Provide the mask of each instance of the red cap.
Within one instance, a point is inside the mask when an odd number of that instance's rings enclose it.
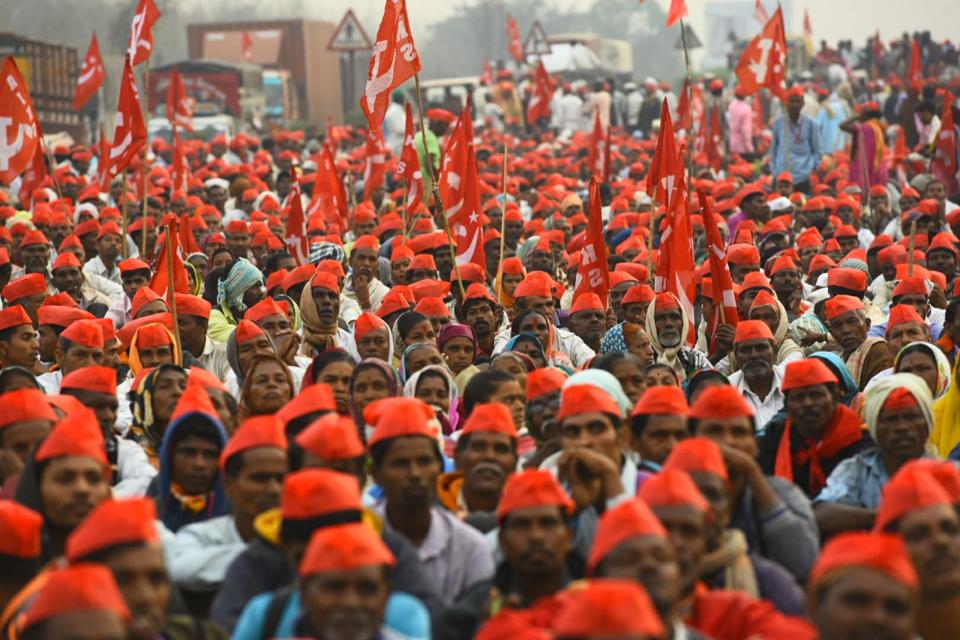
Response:
[[[65,554],[69,562],[76,563],[103,549],[122,544],[160,544],[160,536],[156,525],[157,513],[154,501],[148,498],[132,498],[130,499],[109,499],[102,502],[74,529],[67,539]]]
[[[727,250],[727,259],[730,264],[739,265],[759,265],[760,261],[760,256],[758,248],[751,244],[740,243],[730,245]]]
[[[271,316],[286,316],[286,312],[280,306],[273,298],[267,297],[262,300],[253,306],[247,309],[243,317],[247,320],[253,322],[257,322]]]
[[[60,335],[61,338],[88,348],[104,348],[103,333],[98,323],[94,320],[79,320],[69,325]]]
[[[353,523],[319,528],[311,538],[299,568],[301,579],[318,573],[350,571],[364,567],[383,565],[392,567],[397,563],[394,556],[371,526],[363,523]]]
[[[132,342],[139,348],[153,348],[161,346],[174,344],[174,340],[167,328],[163,324],[157,323],[152,323],[140,327],[136,333]]]
[[[63,252],[65,253],[60,253],[54,261],[51,268],[51,272],[53,272],[60,268],[71,267],[82,269],[82,264],[75,254],[71,252]]]
[[[525,277],[517,286],[514,293],[515,299],[534,296],[538,297],[553,298],[553,289],[548,277],[546,278],[535,275],[543,272],[533,272]]]
[[[364,456],[365,450],[359,436],[356,424],[352,418],[330,413],[315,420],[304,430],[296,436],[295,440],[298,445],[323,461],[353,459]]]
[[[263,329],[253,322],[247,319],[244,319],[239,322],[235,331],[235,339],[238,346],[246,343],[261,336],[265,335]]]
[[[894,288],[891,295],[894,298],[904,295],[920,295],[927,296],[928,292],[925,279],[924,277],[915,275],[902,278],[898,284]]]
[[[498,402],[476,404],[460,432],[461,436],[480,431],[498,433],[510,436],[515,440],[519,439],[512,415],[506,406]]]
[[[107,222],[100,226],[97,236],[98,240],[107,235],[112,235],[123,236],[122,232],[119,226],[114,222]]]
[[[622,418],[623,412],[620,406],[610,394],[596,386],[585,384],[579,384],[563,388],[561,395],[561,404],[556,419],[561,421],[568,417],[588,413],[601,413],[613,415]]]
[[[321,271],[316,271],[311,279],[310,284],[311,288],[319,288],[329,290],[339,294],[340,292],[340,288],[337,277],[332,273]]]
[[[574,300],[571,309],[571,314],[575,314],[584,311],[604,311],[604,305],[600,298],[597,294],[588,292],[580,295]]]
[[[200,379],[192,375],[188,379],[186,388],[177,403],[169,422],[172,423],[186,415],[193,414],[201,414],[219,422],[218,414],[211,401],[206,386]]]
[[[654,510],[660,507],[687,506],[692,506],[705,513],[710,513],[709,505],[687,472],[676,468],[668,468],[664,467],[661,472],[650,477],[641,485],[639,497]]]
[[[890,578],[915,590],[918,585],[918,578],[911,558],[901,537],[893,534],[856,532],[850,532],[835,536],[824,546],[810,574],[809,584],[814,587],[828,579],[836,571],[844,571],[852,567],[859,567],[873,570],[884,574]]]
[[[574,506],[573,502],[554,476],[548,471],[537,469],[527,469],[510,476],[505,483],[497,511],[497,520],[500,524],[506,516],[515,511],[522,509],[551,506],[557,506],[572,515]]]
[[[115,396],[117,388],[117,373],[113,368],[100,366],[87,366],[68,373],[63,378],[61,384],[61,390],[72,389],[82,390]]]
[[[937,505],[952,505],[950,496],[937,479],[925,465],[911,462],[904,465],[884,487],[881,503],[877,511],[875,531],[883,531],[906,514],[913,511]]]
[[[736,195],[734,199],[735,202],[738,207],[742,207],[742,201],[747,197],[754,195],[765,195],[765,191],[761,185],[755,183],[744,185]]]
[[[131,316],[135,318],[143,308],[145,306],[155,301],[164,301],[163,297],[158,294],[149,286],[142,286],[135,294],[131,301]]]
[[[465,293],[464,300],[484,299],[496,304],[496,300],[486,285],[482,283],[473,283],[466,289]]]
[[[559,369],[550,367],[546,367],[536,369],[527,375],[526,386],[526,399],[529,401],[550,393],[560,391],[564,383],[568,377],[566,373]]]
[[[312,277],[316,270],[315,266],[311,264],[307,264],[295,268],[288,273],[283,279],[281,285],[285,292],[292,287],[307,281]]]
[[[336,411],[336,403],[332,389],[328,384],[319,383],[305,387],[289,402],[277,412],[277,417],[285,424],[311,413],[321,412]]]
[[[221,470],[225,470],[227,464],[231,457],[250,449],[259,448],[275,448],[287,451],[287,441],[284,432],[284,424],[274,415],[256,416],[245,420],[229,439],[220,457]]]
[[[828,273],[828,286],[833,287],[839,287],[850,290],[861,292],[865,291],[867,287],[867,274],[861,270],[841,267],[832,269]]]
[[[48,245],[50,244],[44,233],[38,230],[30,230],[25,233],[20,242],[19,247],[22,248],[33,245],[42,244]]]
[[[913,305],[907,305],[902,304],[893,306],[890,310],[886,332],[889,333],[892,328],[900,324],[915,322],[927,326],[924,320],[919,314]]]
[[[175,298],[178,315],[187,315],[209,319],[212,305],[201,297],[193,295],[180,293],[176,293]]]
[[[824,384],[839,384],[838,378],[819,358],[809,358],[788,363],[785,368],[784,378],[781,387],[782,391]]]
[[[779,307],[778,302],[774,294],[765,289],[761,289],[755,298],[750,308],[751,311],[765,306],[773,307],[779,313]]]
[[[68,415],[56,425],[38,448],[34,457],[37,462],[62,457],[89,457],[100,463],[107,469],[108,465],[103,436],[96,415],[90,410],[79,410]]]
[[[687,416],[689,412],[689,407],[683,390],[676,386],[658,386],[647,388],[633,409],[631,416],[648,415],[678,415]]]
[[[33,626],[58,616],[85,611],[105,611],[113,613],[126,624],[130,619],[130,614],[123,597],[118,588],[112,573],[106,566],[88,563],[50,570],[45,581],[24,613],[21,629],[24,633]]]
[[[843,314],[855,311],[863,311],[864,307],[863,303],[860,299],[846,295],[839,295],[827,300],[825,304],[827,319],[832,320]]]
[[[588,574],[593,574],[604,558],[626,540],[637,537],[654,536],[666,538],[668,534],[660,522],[650,509],[642,500],[635,498],[622,503],[612,509],[605,512],[599,521],[587,565]]]
[[[48,421],[52,424],[56,422],[58,418],[49,405],[43,392],[31,387],[19,389],[0,394],[0,406],[4,407],[0,415],[0,429],[22,422],[33,421]]]
[[[449,309],[440,297],[424,297],[414,306],[414,311],[430,317],[434,317],[453,318]]]
[[[378,317],[383,318],[399,311],[405,311],[409,309],[412,303],[402,292],[398,291],[393,288],[384,297],[380,305],[377,309],[375,313]]]
[[[14,302],[22,298],[47,292],[47,285],[45,277],[42,273],[32,273],[23,276],[12,281],[4,287],[0,293],[4,299],[10,303]]]
[[[709,386],[700,393],[690,410],[690,417],[696,419],[708,419],[712,418],[723,419],[739,417],[746,417],[751,418],[755,417],[755,411],[736,387],[727,384]]]
[[[312,519],[322,515],[347,511],[360,511],[362,507],[359,486],[354,476],[323,468],[311,468],[287,475],[284,482],[280,508],[283,520],[297,520]]]
[[[791,269],[797,269],[798,267],[793,258],[787,255],[782,255],[776,258],[771,267],[770,272],[771,276],[782,270]]]
[[[111,318],[96,318],[95,320],[100,327],[103,335],[105,347],[111,341],[118,340],[114,320]]]
[[[649,285],[641,284],[629,288],[621,300],[621,306],[632,303],[648,303],[653,301],[655,297],[655,293]]]
[[[42,516],[34,511],[12,500],[2,500],[0,504],[0,529],[4,532],[0,539],[0,555],[10,556],[18,558],[35,559],[40,557],[43,522]]]
[[[677,469],[688,473],[695,472],[706,472],[714,474],[725,480],[730,479],[720,448],[714,441],[704,437],[693,437],[681,441],[673,449],[663,465],[664,469]]]
[[[746,341],[753,340],[766,340],[775,341],[774,336],[769,327],[765,322],[758,320],[740,320],[737,324],[734,342],[736,344]]]
[[[32,325],[32,321],[29,316],[21,305],[14,305],[0,311],[0,331],[14,327],[24,325]]]
[[[740,286],[740,291],[743,292],[756,288],[763,289],[773,292],[770,282],[764,273],[760,271],[757,271],[746,274]]]
[[[374,432],[368,440],[368,446],[372,447],[377,442],[398,437],[421,436],[434,440],[437,435],[437,425],[433,411],[426,403],[414,398],[391,397],[377,400],[365,407],[363,413],[365,423],[374,425]]]
[[[562,606],[552,626],[554,634],[559,638],[631,637],[656,638],[664,637],[665,629],[660,617],[645,590],[634,581],[605,579],[592,581],[582,588],[566,590],[563,595]]]
[[[129,273],[133,271],[150,270],[150,267],[147,263],[135,258],[128,258],[119,262],[118,264],[121,274]]]

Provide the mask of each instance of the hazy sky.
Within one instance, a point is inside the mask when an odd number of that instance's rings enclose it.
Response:
[[[825,39],[833,44],[840,39],[852,39],[858,43],[879,29],[883,40],[888,41],[905,31],[930,30],[935,38],[957,40],[960,36],[960,0],[794,0],[795,16],[787,16],[788,26],[796,25],[795,31],[799,32],[802,18],[803,6],[809,8],[815,40]],[[338,21],[347,8],[353,7],[368,32],[373,39],[385,0],[323,0],[318,3],[308,3],[313,11],[319,11],[321,17],[331,21]],[[415,37],[418,32],[451,14],[459,5],[472,4],[472,0],[406,0]],[[711,0],[686,0],[691,13],[690,22],[699,33],[703,33],[704,7]],[[542,0],[545,7],[581,6],[588,0]],[[776,5],[775,0],[762,0],[771,13]],[[670,0],[646,0],[667,7]],[[529,25],[521,25],[521,29],[525,32]],[[751,5],[752,0],[742,0]],[[721,0],[726,3],[734,0]]]

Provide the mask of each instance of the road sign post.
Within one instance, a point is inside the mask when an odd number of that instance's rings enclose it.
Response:
[[[348,121],[352,121],[357,112],[357,103],[355,88],[355,55],[357,51],[368,51],[372,49],[372,43],[351,8],[346,13],[334,32],[328,44],[327,49],[347,56],[347,68],[346,77],[341,83],[344,93],[344,115]]]
[[[546,33],[539,21],[535,21],[531,27],[524,44],[524,51],[527,56],[543,56],[551,53],[551,47]]]

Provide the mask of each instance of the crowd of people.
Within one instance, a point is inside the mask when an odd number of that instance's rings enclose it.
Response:
[[[444,210],[435,200],[406,211],[405,186],[394,179],[400,148],[389,156],[384,186],[364,185],[367,131],[342,125],[315,137],[287,130],[186,143],[191,175],[183,189],[171,177],[174,149],[161,139],[104,192],[97,181],[97,153],[81,145],[55,148],[49,181],[30,191],[15,183],[0,195],[0,638],[30,640],[513,638],[745,639],[750,638],[953,638],[960,615],[960,278],[960,186],[936,142],[960,117],[950,111],[954,77],[859,87],[827,77],[792,82],[785,105],[759,120],[754,99],[720,80],[700,81],[688,127],[669,85],[652,80],[611,93],[609,84],[558,83],[552,117],[524,126],[525,81],[504,72],[474,120],[485,264],[455,261]],[[646,188],[665,102],[691,144],[689,218],[698,277],[692,315],[676,294],[653,287],[666,211]],[[430,104],[428,130],[416,134],[425,183],[439,174],[456,112]],[[602,219],[607,293],[575,292],[590,220]],[[317,168],[329,150],[352,203],[343,220],[314,205]],[[590,132],[596,115],[608,132],[611,171],[592,207],[588,197]],[[713,199],[734,291],[722,291],[708,256],[703,198]],[[307,219],[308,261],[291,252],[286,222],[297,197]],[[170,220],[179,221],[183,276],[163,257]],[[387,112],[387,143],[402,128],[403,94]],[[735,306],[737,322],[717,310]]]

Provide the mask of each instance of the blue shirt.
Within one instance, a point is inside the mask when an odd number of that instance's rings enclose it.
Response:
[[[882,491],[890,478],[882,459],[879,449],[875,448],[857,454],[853,457],[845,460],[836,466],[828,478],[826,485],[815,499],[813,503],[828,502],[869,509],[877,509],[881,501]]]
[[[818,127],[814,120],[801,114],[798,127],[786,126],[786,117],[782,116],[774,123],[771,156],[772,173],[775,177],[784,171],[790,171],[796,185],[807,181],[815,168],[819,165],[823,154]],[[787,150],[789,146],[790,163],[787,159]]]

